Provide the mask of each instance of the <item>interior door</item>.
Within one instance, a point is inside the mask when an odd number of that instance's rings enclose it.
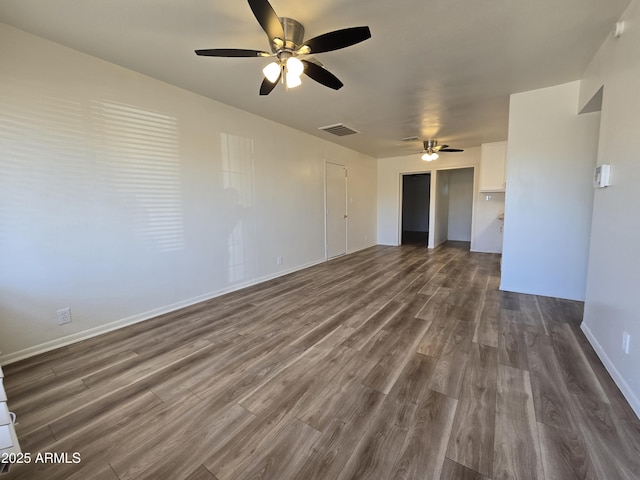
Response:
[[[346,167],[342,165],[333,164],[326,162],[325,200],[326,204],[326,234],[325,239],[326,251],[326,255],[328,259],[347,254],[347,178]]]

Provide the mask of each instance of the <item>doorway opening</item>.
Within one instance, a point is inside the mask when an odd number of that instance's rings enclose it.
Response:
[[[434,230],[433,234],[434,248],[443,243],[449,241],[464,242],[470,245],[472,238],[474,183],[474,167],[468,167],[443,170],[437,170],[436,175],[435,189]]]
[[[429,233],[431,182],[431,173],[421,173],[419,174],[408,174],[402,175],[402,210],[401,245],[414,244],[419,244],[428,245]]]

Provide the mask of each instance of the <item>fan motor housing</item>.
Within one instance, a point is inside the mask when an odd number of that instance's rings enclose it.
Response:
[[[295,50],[298,46],[302,45],[304,38],[304,28],[301,23],[293,19],[285,17],[281,17],[279,20],[283,28],[285,36],[284,41],[284,48]],[[272,44],[272,49],[274,53],[278,50],[276,46]]]

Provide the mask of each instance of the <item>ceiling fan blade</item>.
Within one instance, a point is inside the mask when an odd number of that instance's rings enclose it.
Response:
[[[302,60],[304,67],[304,73],[311,78],[321,84],[330,88],[337,90],[341,88],[343,84],[337,77],[324,68],[315,63],[304,60]]]
[[[366,26],[348,28],[327,33],[313,38],[303,43],[309,47],[312,53],[321,53],[336,50],[350,46],[371,38],[370,28]]]
[[[266,78],[265,77],[260,87],[260,95],[269,95],[271,92],[279,82],[281,78],[281,73],[280,75],[276,81],[272,83]]]
[[[443,152],[461,152],[465,151],[463,149],[447,148],[442,148],[438,151]]]
[[[272,42],[275,37],[284,40],[285,36],[284,31],[279,18],[270,4],[267,0],[248,0],[249,5],[259,23]]]
[[[195,54],[202,56],[225,57],[264,57],[272,55],[262,51],[243,49],[203,49],[201,50],[195,50]]]

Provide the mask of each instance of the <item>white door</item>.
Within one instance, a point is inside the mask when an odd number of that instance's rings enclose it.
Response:
[[[326,255],[328,259],[346,254],[347,244],[347,180],[346,167],[342,165],[333,164],[326,162],[326,190],[325,194],[326,208]]]

